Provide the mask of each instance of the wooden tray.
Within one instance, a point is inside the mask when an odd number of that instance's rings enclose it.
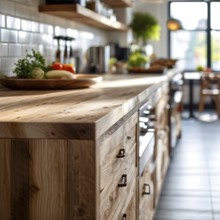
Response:
[[[140,73],[145,74],[143,73],[156,74],[162,74],[164,73],[166,69],[165,67],[157,68],[153,68],[149,67],[148,69],[129,69],[129,72],[132,73]]]
[[[93,85],[102,81],[102,76],[98,75],[90,74],[76,74],[76,79],[39,79],[41,80],[35,79],[20,79],[13,77],[11,77],[0,79],[0,84],[1,84],[6,87],[11,89],[22,90],[46,90],[67,89],[74,89],[87,88]]]

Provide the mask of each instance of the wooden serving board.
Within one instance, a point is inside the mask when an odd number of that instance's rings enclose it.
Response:
[[[90,74],[76,74],[76,79],[19,79],[14,77],[10,77],[2,79],[0,79],[0,84],[1,84],[6,87],[11,89],[22,90],[46,90],[67,89],[74,89],[87,88],[93,85],[102,81],[102,76],[98,75]]]
[[[149,67],[148,69],[129,69],[129,72],[132,73],[146,73],[159,74],[163,74],[165,72],[166,68],[164,67],[157,68],[153,68]]]

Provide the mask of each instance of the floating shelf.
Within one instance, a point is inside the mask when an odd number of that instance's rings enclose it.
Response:
[[[102,2],[103,2],[109,6],[113,8],[129,7],[133,6],[132,5],[132,0],[102,0]]]
[[[55,5],[43,5],[39,6],[39,12],[40,12],[64,18],[73,20],[82,23],[89,25],[91,25],[95,27],[109,31],[127,31],[128,27],[124,24],[117,21],[113,23],[110,19],[92,11],[92,10],[88,9],[77,4],[57,4]]]

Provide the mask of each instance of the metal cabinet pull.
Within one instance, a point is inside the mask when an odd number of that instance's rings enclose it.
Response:
[[[127,136],[127,138],[129,141],[132,137],[131,136]]]
[[[143,194],[145,195],[149,195],[151,192],[150,188],[150,184],[144,184],[143,189]]]
[[[124,174],[121,176],[121,178],[118,184],[118,187],[126,187],[127,185],[127,176],[128,175]]]
[[[116,157],[118,158],[122,158],[125,157],[125,149],[120,149]]]
[[[127,219],[126,214],[123,214],[122,219],[122,220],[126,220]]]

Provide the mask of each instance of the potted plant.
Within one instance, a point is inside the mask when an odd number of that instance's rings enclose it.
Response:
[[[135,38],[136,38],[139,43],[141,42],[142,46],[146,44],[148,40],[159,40],[160,38],[160,26],[158,23],[157,19],[147,12],[141,13],[143,12],[137,12],[133,14],[133,18],[130,25],[131,28]]]

